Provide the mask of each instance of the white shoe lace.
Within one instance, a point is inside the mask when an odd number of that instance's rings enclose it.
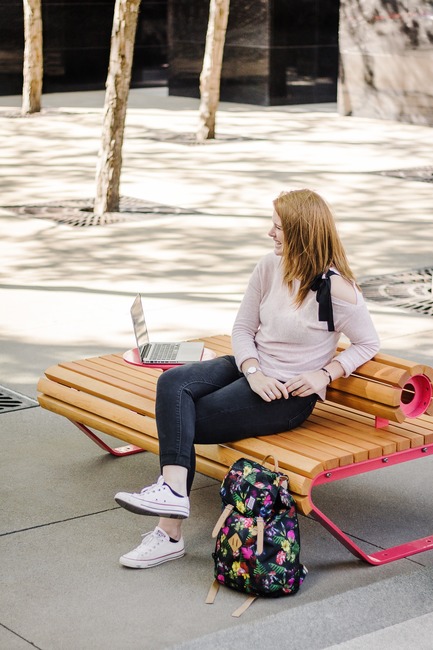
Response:
[[[133,493],[137,496],[152,492],[152,491],[156,491],[160,490],[163,486],[164,482],[164,480],[163,476],[160,476],[157,482],[149,486],[144,487],[139,493]]]
[[[165,541],[163,536],[159,534],[157,530],[154,530],[149,532],[142,535],[142,542],[136,550],[140,550],[142,552],[150,552],[152,551]]]

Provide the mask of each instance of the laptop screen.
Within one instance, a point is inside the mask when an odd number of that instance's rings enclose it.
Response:
[[[137,345],[137,347],[141,350],[144,346],[148,344],[149,340],[147,328],[145,320],[144,313],[141,300],[141,296],[138,294],[135,299],[131,308],[131,314]]]

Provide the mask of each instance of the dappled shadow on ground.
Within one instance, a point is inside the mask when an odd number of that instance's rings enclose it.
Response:
[[[53,203],[81,206],[94,197],[94,180],[101,127],[101,105],[53,110],[32,119],[8,119],[0,109],[0,125],[8,134],[1,146],[5,164],[0,173],[1,206],[52,206],[42,219],[22,208],[0,209],[0,288],[4,301],[0,324],[0,335],[29,343],[32,336],[32,325],[14,332],[14,312],[21,314],[16,295],[31,301],[31,318],[38,317],[37,332],[47,360],[52,356],[43,331],[53,331],[52,346],[58,356],[64,341],[57,330],[68,318],[71,353],[80,352],[80,341],[97,348],[96,323],[122,344],[129,327],[129,298],[139,291],[145,294],[160,332],[218,331],[232,319],[256,261],[273,248],[268,236],[273,198],[282,190],[308,186],[320,192],[335,209],[338,225],[353,268],[359,278],[431,266],[432,237],[431,222],[432,185],[378,173],[383,171],[417,168],[432,162],[433,130],[410,125],[342,117],[328,110],[303,112],[285,107],[266,109],[248,106],[222,106],[218,114],[216,141],[193,147],[184,136],[195,132],[197,103],[136,94],[129,104],[123,152],[121,194],[148,205],[169,206],[168,211],[136,213],[134,219],[90,228],[59,224]],[[55,306],[62,308],[61,316],[45,317]],[[116,311],[123,310],[126,318],[114,325]],[[103,309],[103,318],[96,319],[96,307]],[[87,318],[87,328],[79,328]],[[101,350],[108,339],[99,342]]]
[[[43,345],[37,340],[24,340],[17,336],[16,342],[5,336],[0,336],[0,353],[2,372],[2,385],[9,389],[16,390],[32,398],[37,398],[37,384],[38,378],[43,376],[45,369],[62,361],[99,356],[103,354],[119,353],[122,348],[102,344],[97,339],[96,331],[94,341],[76,341],[69,344],[65,342],[61,344],[54,342]]]
[[[214,286],[231,285],[236,292],[245,284],[245,275],[252,270],[252,261],[271,249],[266,240],[266,226],[263,219],[246,219],[247,240],[241,217],[235,229],[226,219],[200,215],[162,217],[153,215],[140,221],[97,228],[58,227],[46,220],[33,220],[32,237],[28,237],[28,227],[17,236],[17,226],[12,233],[4,232],[3,245],[12,253],[0,274],[1,282],[27,285],[70,286],[100,287],[101,282],[110,283],[110,292],[129,282],[144,282],[158,292],[158,285],[165,281],[170,283],[173,291],[205,293]]]

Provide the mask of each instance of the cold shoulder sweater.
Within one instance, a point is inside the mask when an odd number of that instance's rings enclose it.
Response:
[[[363,363],[372,358],[379,349],[379,339],[362,295],[355,286],[356,305],[334,297],[331,292],[335,331],[328,331],[327,322],[319,321],[316,293],[311,290],[301,305],[297,307],[294,300],[299,285],[295,283],[291,292],[283,281],[281,258],[272,252],[260,260],[253,272],[233,326],[232,337],[233,352],[239,369],[244,361],[250,358],[256,358],[263,373],[284,382],[293,377],[304,372],[318,370],[335,359],[342,365],[346,377]],[[350,346],[336,355],[336,349],[341,333],[350,340]],[[321,399],[325,399],[326,389],[319,394]]]

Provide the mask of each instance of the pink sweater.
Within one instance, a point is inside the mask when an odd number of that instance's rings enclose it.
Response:
[[[283,382],[303,372],[319,370],[335,358],[343,366],[345,376],[349,376],[358,366],[372,358],[379,349],[379,340],[361,292],[356,289],[357,300],[354,304],[332,297],[335,332],[329,332],[327,322],[318,321],[318,305],[315,292],[311,291],[298,309],[294,304],[293,297],[297,290],[295,285],[294,294],[289,292],[287,285],[282,283],[281,258],[272,252],[260,260],[253,272],[233,326],[232,343],[236,362],[239,368],[246,359],[253,358],[257,359],[264,374],[275,378]],[[351,344],[345,351],[335,354],[340,334],[344,334]],[[326,389],[320,393],[321,399],[325,399]]]

